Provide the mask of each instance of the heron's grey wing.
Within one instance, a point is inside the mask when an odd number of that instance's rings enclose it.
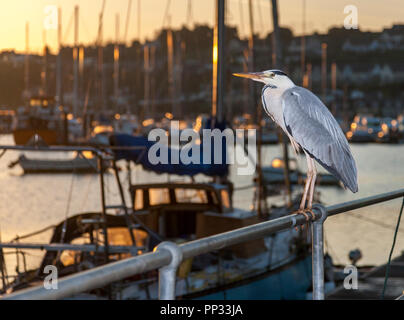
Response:
[[[285,125],[288,131],[304,150],[317,160],[323,167],[343,182],[344,186],[349,188],[353,192],[358,192],[357,177],[357,169],[347,141],[338,123],[325,105],[321,101],[318,97],[308,90],[300,87],[294,87],[285,91],[282,96],[282,105]]]

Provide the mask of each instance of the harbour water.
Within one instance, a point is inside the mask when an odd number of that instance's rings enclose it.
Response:
[[[0,229],[2,241],[8,241],[18,235],[23,235],[57,223],[66,217],[84,211],[99,211],[101,207],[99,177],[93,174],[81,175],[60,174],[56,175],[24,175],[18,166],[10,170],[7,165],[18,157],[18,153],[9,151],[0,159]],[[401,203],[400,199],[333,217],[326,222],[325,229],[326,248],[336,263],[349,264],[348,251],[359,248],[364,256],[358,264],[380,264],[386,262],[393,238],[393,234]],[[356,195],[340,188],[330,187],[317,188],[321,195],[321,199],[326,206],[404,187],[404,158],[402,145],[358,144],[351,147],[357,163],[359,175],[359,191]],[[183,180],[188,178],[172,177],[143,171],[140,167],[134,167],[132,174],[132,182],[139,183]],[[253,189],[235,190],[234,205],[248,210],[253,200]],[[107,174],[105,179],[107,203],[112,204],[120,203],[113,174]],[[274,157],[282,155],[280,146],[264,146],[263,157],[264,163],[269,164]],[[252,185],[252,176],[236,176],[236,170],[231,170],[230,178],[235,184],[235,188]],[[394,256],[398,254],[404,249],[403,224],[398,237]],[[0,144],[8,145],[13,143],[11,135],[1,135]],[[36,241],[48,242],[50,234],[46,233],[34,239]],[[277,197],[268,201],[269,205],[282,203],[282,197]],[[300,169],[305,169],[305,158],[299,158]],[[68,154],[48,155],[48,157],[68,157]],[[127,182],[126,170],[121,172],[123,181]],[[40,251],[32,254],[41,256]],[[207,179],[198,176],[197,180]],[[31,152],[29,156],[36,156]]]

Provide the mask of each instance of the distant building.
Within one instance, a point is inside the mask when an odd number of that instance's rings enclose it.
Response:
[[[383,84],[387,84],[392,82],[396,80],[395,75],[391,67],[387,64],[382,65],[378,64],[374,65],[367,63],[359,63],[357,64],[348,64],[342,67],[340,77],[346,82],[360,84],[371,81],[379,82]]]
[[[320,37],[316,34],[312,35],[310,35],[305,37],[305,49],[306,53],[315,56],[321,56],[321,42]],[[299,37],[295,37],[291,42],[288,49],[288,54],[300,57],[301,52],[302,48],[302,38],[301,36]]]

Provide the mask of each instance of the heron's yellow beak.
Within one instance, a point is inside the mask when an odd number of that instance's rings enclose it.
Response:
[[[239,77],[248,78],[254,80],[258,80],[258,81],[262,79],[266,78],[266,74],[263,72],[254,72],[250,73],[233,73],[233,75]]]

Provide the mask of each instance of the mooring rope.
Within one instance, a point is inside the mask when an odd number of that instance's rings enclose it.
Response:
[[[384,299],[385,293],[387,287],[387,283],[389,278],[390,267],[391,261],[392,256],[396,242],[396,240],[400,224],[402,214],[404,206],[404,196],[403,199],[401,207],[396,226],[394,234],[392,246],[389,254],[388,263],[387,262],[385,277],[383,289],[381,297],[382,301]]]

